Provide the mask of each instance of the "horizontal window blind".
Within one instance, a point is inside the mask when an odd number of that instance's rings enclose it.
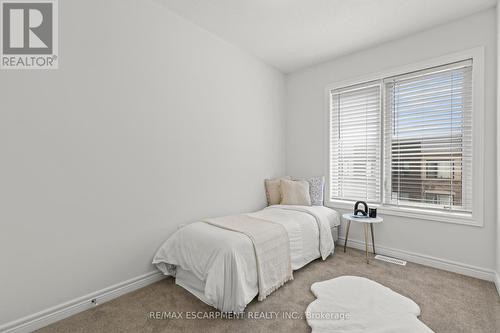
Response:
[[[381,202],[381,105],[380,100],[381,88],[380,81],[362,85],[330,91],[331,96],[330,103],[330,199],[363,200],[377,203]]]
[[[466,61],[390,78],[384,80],[385,97],[384,126],[384,180],[385,184],[384,199],[385,204],[401,206],[413,206],[453,211],[471,212],[472,204],[472,60]]]

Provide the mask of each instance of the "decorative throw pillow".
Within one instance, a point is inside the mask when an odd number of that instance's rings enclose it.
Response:
[[[324,193],[324,183],[325,179],[324,176],[319,176],[317,177],[312,177],[304,180],[308,182],[309,184],[309,192],[311,200],[311,205],[316,206],[321,206],[323,205]]]
[[[280,182],[282,199],[281,200],[281,204],[286,205],[300,205],[311,206],[311,200],[309,192],[309,182],[300,180],[299,181],[287,180],[282,179]]]
[[[266,195],[268,203],[268,205],[271,205],[280,204],[281,200],[280,180],[282,179],[289,180],[292,178],[289,176],[285,176],[285,177],[273,179],[266,179],[265,181]]]

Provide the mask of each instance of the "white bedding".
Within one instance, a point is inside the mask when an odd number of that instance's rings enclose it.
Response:
[[[223,311],[242,312],[246,306],[258,293],[258,289],[255,256],[253,245],[249,238],[243,234],[221,228],[202,222],[195,222],[176,231],[160,248],[153,259],[153,263],[166,275],[175,275],[175,270],[173,266],[179,266],[183,271],[187,271],[199,280],[204,282],[204,295],[195,295],[207,303]],[[321,256],[321,252],[330,254],[334,248],[333,241],[329,232],[329,226],[338,225],[340,221],[338,213],[328,208],[320,206],[288,206],[274,205],[249,215],[282,224],[287,231],[290,242],[292,269],[296,270],[313,260]],[[320,230],[318,223],[323,226],[322,231],[322,250],[320,253]],[[323,233],[326,225],[329,237]]]

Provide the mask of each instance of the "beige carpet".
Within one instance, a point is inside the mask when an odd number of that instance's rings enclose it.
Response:
[[[313,282],[325,280],[344,275],[355,275],[369,278],[391,288],[395,291],[412,299],[420,306],[422,311],[421,320],[436,332],[500,332],[500,299],[493,283],[410,263],[405,267],[374,260],[368,266],[364,260],[364,252],[352,249],[348,249],[345,255],[338,246],[334,255],[324,262],[317,260],[298,271],[294,272],[294,280],[285,285],[262,302],[253,301],[246,309],[257,317],[267,315],[270,319],[186,319],[188,312],[198,311],[211,312],[212,308],[204,304],[182,288],[176,285],[171,277],[44,328],[38,332],[205,332],[311,332],[304,318],[286,319],[286,315],[294,317],[303,314],[308,304],[315,299],[309,289]],[[180,312],[181,319],[149,319],[149,312]]]

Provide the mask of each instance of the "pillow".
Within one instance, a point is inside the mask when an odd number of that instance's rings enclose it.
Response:
[[[286,205],[300,205],[311,206],[311,199],[309,193],[309,182],[300,180],[299,181],[287,180],[283,179],[280,181],[281,193],[282,197],[281,204]]]
[[[281,200],[280,180],[283,179],[288,180],[292,178],[289,176],[285,176],[285,177],[273,179],[266,179],[265,182],[266,194],[268,205],[271,205],[280,204]]]
[[[324,176],[320,176],[316,177],[312,177],[304,180],[308,182],[309,184],[309,192],[311,200],[311,205],[316,206],[323,206],[324,192],[324,183],[325,179]]]

